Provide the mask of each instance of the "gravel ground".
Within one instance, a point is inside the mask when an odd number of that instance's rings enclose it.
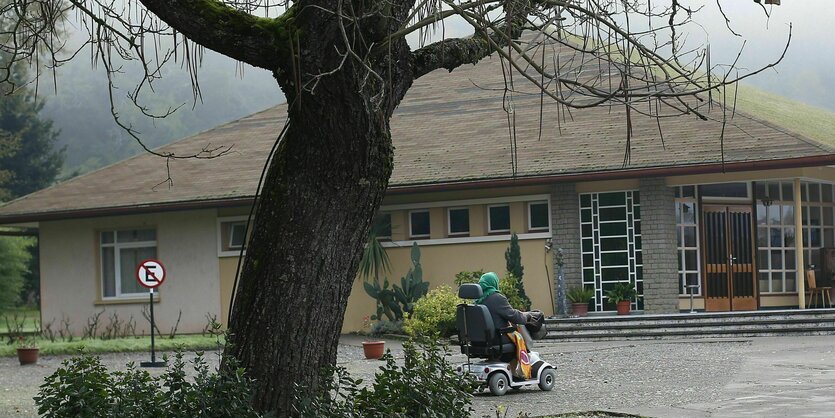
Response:
[[[523,411],[535,416],[540,415],[584,411],[626,411],[641,407],[660,407],[713,402],[719,399],[719,393],[736,372],[749,342],[740,341],[696,342],[679,342],[540,344],[537,348],[543,358],[555,365],[558,371],[557,387],[551,392],[542,392],[534,386],[499,398],[485,393],[476,395],[473,403],[476,417],[496,416],[496,409],[501,406],[511,418]],[[16,358],[0,358],[0,416],[37,416],[32,398],[45,377],[53,372],[67,356],[43,357],[38,365],[22,367],[17,364]],[[363,358],[359,339],[347,337],[340,346],[338,362],[349,370],[353,376],[369,381],[381,363]],[[147,360],[147,353],[118,353],[102,355],[102,361],[110,370],[123,369],[128,362]],[[388,344],[396,358],[402,358],[402,351],[396,341]],[[450,360],[454,363],[463,362],[463,356],[454,354]],[[216,363],[216,356],[209,352],[206,359]]]

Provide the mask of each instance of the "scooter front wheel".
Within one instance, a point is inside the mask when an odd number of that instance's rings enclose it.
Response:
[[[496,396],[502,396],[508,391],[509,387],[509,382],[507,377],[504,373],[500,372],[496,372],[488,379],[488,386],[491,393]]]
[[[550,368],[543,370],[540,374],[538,387],[543,391],[551,391],[555,385],[556,377],[556,373],[554,369]]]

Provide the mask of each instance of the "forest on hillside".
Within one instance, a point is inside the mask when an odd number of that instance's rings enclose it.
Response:
[[[114,98],[120,118],[140,133],[140,137],[151,149],[283,102],[283,96],[269,72],[248,67],[244,68],[227,58],[210,51],[205,51],[198,73],[199,96],[194,100],[192,83],[187,70],[172,66],[154,85],[154,90],[146,89],[138,101],[155,113],[164,113],[170,108],[181,106],[176,112],[163,119],[154,119],[144,116],[130,100],[128,94],[140,78],[140,69],[136,66],[125,65],[124,73],[117,75]],[[45,102],[40,116],[51,121],[58,132],[56,147],[65,149],[64,167],[59,179],[69,178],[127,158],[143,150],[138,143],[116,124],[111,113],[107,79],[103,68],[92,68],[89,60],[75,59],[60,67],[55,73],[57,83],[52,83],[52,73],[43,74],[37,87],[39,99]]]

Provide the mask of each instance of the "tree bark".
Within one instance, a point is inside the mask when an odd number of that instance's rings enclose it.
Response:
[[[322,367],[335,364],[337,346],[346,307],[371,222],[383,198],[393,166],[393,149],[388,122],[394,109],[411,83],[409,50],[404,41],[395,43],[390,51],[364,63],[343,57],[319,45],[343,45],[341,28],[320,23],[334,20],[312,6],[296,18],[303,35],[297,40],[301,53],[292,64],[274,72],[288,99],[289,127],[271,162],[258,202],[251,236],[232,309],[229,343],[225,352],[234,356],[257,382],[254,403],[259,410],[282,416],[292,415],[293,386],[296,382],[316,390]],[[368,64],[384,81],[368,73]],[[335,69],[342,68],[321,78],[315,76]],[[310,92],[312,81],[316,81],[316,89]],[[385,91],[382,102],[377,93]]]

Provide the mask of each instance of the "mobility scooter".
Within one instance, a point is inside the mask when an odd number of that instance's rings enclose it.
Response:
[[[517,331],[515,326],[495,328],[491,315],[486,306],[472,303],[462,303],[457,306],[456,321],[461,352],[467,356],[467,362],[457,367],[458,373],[467,373],[473,377],[483,390],[486,386],[493,395],[502,396],[510,389],[518,389],[525,386],[538,385],[542,391],[551,391],[555,384],[556,372],[552,365],[540,359],[538,353],[530,351],[522,355],[527,355],[531,368],[531,377],[527,381],[514,377],[508,360],[516,358],[516,346],[501,336]],[[482,288],[477,284],[463,284],[459,287],[458,296],[466,300],[477,300],[482,294]],[[472,358],[481,360],[473,363]]]

